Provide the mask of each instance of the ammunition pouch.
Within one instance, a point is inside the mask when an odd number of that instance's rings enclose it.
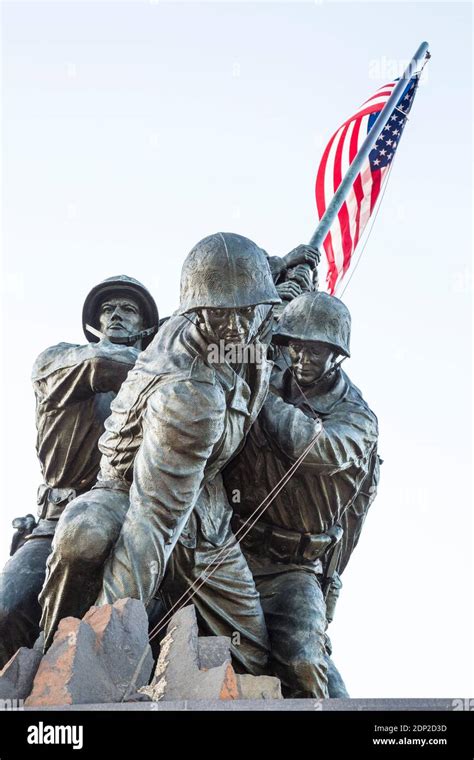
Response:
[[[69,488],[54,488],[42,483],[39,487],[37,493],[38,515],[38,519],[58,520],[64,510],[65,506],[76,497],[77,493],[75,489]]]
[[[341,526],[337,525],[332,526],[328,531],[318,534],[302,533],[267,524],[259,520],[242,540],[242,546],[251,553],[257,556],[266,556],[274,561],[286,564],[300,564],[315,563],[326,558],[328,550],[341,540],[343,532]],[[237,528],[243,526],[246,521],[239,517]]]

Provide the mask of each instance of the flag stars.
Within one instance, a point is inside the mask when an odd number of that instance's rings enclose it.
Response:
[[[363,167],[359,172],[358,177],[372,175],[376,183],[372,185],[368,182],[362,186],[362,196],[352,193],[348,209],[352,219],[356,213],[361,217],[361,208],[366,209],[369,201],[372,208],[390,168],[406,122],[409,118],[416,90],[412,82],[400,83],[401,94],[397,94],[397,104],[391,105],[389,113],[381,129],[378,119],[391,94],[397,86],[397,81],[381,88],[371,99],[363,104],[353,119],[359,126],[357,145],[373,130],[371,148],[368,152],[368,161],[364,161]],[[318,177],[333,178],[335,168],[341,169],[344,161],[345,149],[353,134],[346,129],[342,141],[343,149],[333,154],[331,152],[333,165],[319,166]],[[348,261],[354,252],[354,241],[351,236],[342,234],[339,251],[341,260]],[[331,292],[344,274],[343,267],[340,271],[335,264],[329,280]],[[325,182],[317,183],[318,207],[320,198],[325,202]],[[346,221],[339,218],[340,228],[343,233]],[[367,220],[359,231],[359,237]]]

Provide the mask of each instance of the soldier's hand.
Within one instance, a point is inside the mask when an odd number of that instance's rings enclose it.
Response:
[[[280,297],[284,301],[289,301],[296,297],[302,293],[301,287],[296,280],[289,280],[284,282],[277,285],[276,289]]]
[[[280,417],[281,408],[281,404],[284,403],[280,397],[274,393],[270,391],[267,396],[264,405],[261,410],[259,419],[266,433],[272,438],[275,436],[278,426],[278,421]]]
[[[308,264],[313,269],[318,265],[321,255],[319,250],[309,245],[301,244],[287,254],[283,259],[287,268],[291,268],[301,264]]]
[[[287,277],[289,281],[296,281],[300,286],[303,292],[306,292],[314,290],[313,283],[313,271],[306,265],[300,264],[293,268],[287,272]]]

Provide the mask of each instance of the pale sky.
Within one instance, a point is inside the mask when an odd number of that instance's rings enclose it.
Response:
[[[425,38],[433,53],[402,138],[382,205],[360,264],[343,297],[353,316],[352,357],[344,367],[378,416],[380,425],[381,483],[359,545],[343,577],[344,586],[331,630],[335,660],[353,697],[463,697],[473,695],[472,645],[471,382],[470,366],[472,129],[471,4],[451,2],[396,3],[173,3],[161,2],[3,3],[3,196],[2,505],[0,511],[0,561],[7,560],[12,517],[36,511],[36,490],[41,480],[35,453],[34,398],[29,378],[34,358],[44,348],[61,341],[83,343],[80,314],[88,289],[104,277],[125,272],[143,281],[154,293],[163,316],[178,306],[180,268],[185,255],[201,237],[219,230],[239,232],[253,239],[271,254],[283,254],[310,237],[317,222],[313,186],[318,164],[327,140],[346,118],[381,85],[395,76]]]

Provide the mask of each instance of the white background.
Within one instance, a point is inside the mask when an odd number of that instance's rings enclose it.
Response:
[[[433,56],[404,133],[380,211],[362,260],[343,298],[353,314],[352,359],[344,366],[379,417],[383,463],[379,493],[347,572],[336,618],[331,628],[336,661],[353,697],[472,696],[472,527],[470,477],[470,307],[473,280],[470,272],[471,132],[471,8],[465,3],[120,3],[3,3],[3,211],[2,498],[0,516],[0,560],[7,560],[12,517],[36,511],[35,496],[40,474],[35,454],[34,399],[29,377],[36,354],[58,341],[83,342],[80,323],[81,304],[90,287],[106,276],[125,272],[140,279],[154,292],[163,316],[177,308],[180,266],[188,250],[203,236],[219,230],[241,232],[275,255],[309,239],[317,221],[313,188],[318,162],[328,138],[362,101],[395,75],[424,38],[430,42]]]

